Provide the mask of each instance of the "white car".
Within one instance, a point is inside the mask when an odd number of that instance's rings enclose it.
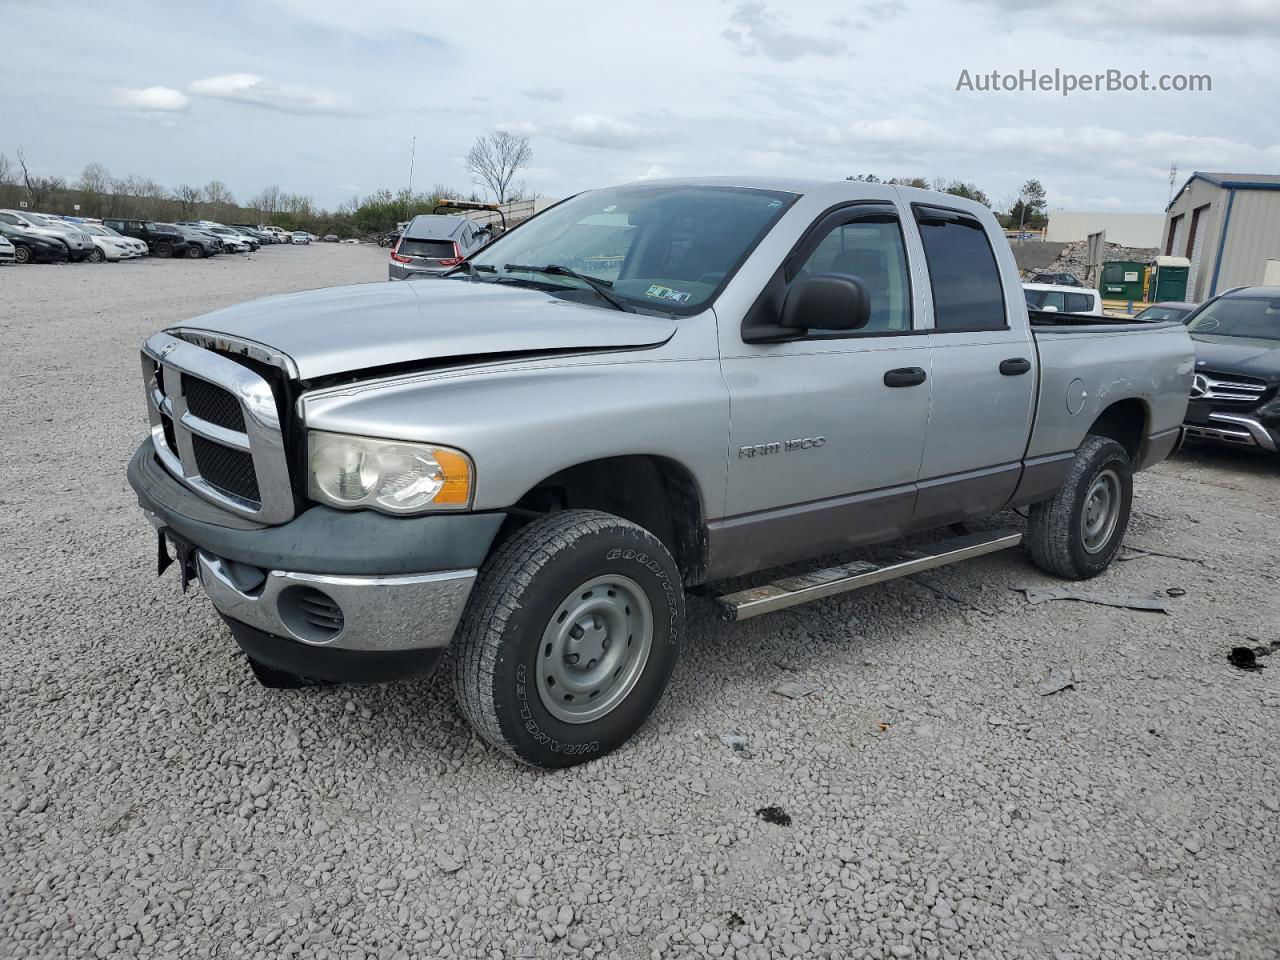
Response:
[[[0,235],[0,264],[12,264],[16,263],[16,249],[12,242],[5,236]]]
[[[90,262],[117,261],[140,258],[146,251],[146,245],[140,241],[122,236],[104,227],[88,223],[80,223],[75,225],[84,233],[88,235],[94,244],[95,249],[88,258]]]
[[[1033,283],[1024,283],[1023,287],[1028,309],[1035,311],[1064,313],[1089,316],[1103,316],[1101,296],[1097,291],[1089,288],[1064,285]]]
[[[309,233],[302,231],[297,231],[293,233],[291,242],[294,244],[305,244],[309,245],[311,242],[311,236]]]
[[[359,244],[361,241],[355,238],[348,238],[340,241],[340,243],[345,244]]]
[[[258,228],[265,232],[270,233],[275,237],[278,243],[291,243],[293,234],[277,226],[271,225]]]

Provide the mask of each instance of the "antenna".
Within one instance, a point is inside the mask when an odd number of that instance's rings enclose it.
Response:
[[[1178,168],[1176,161],[1171,164],[1169,175],[1169,194],[1167,204],[1172,202],[1174,187],[1176,180]]]
[[[416,135],[412,138],[411,151],[411,158],[409,171],[408,190],[410,197],[412,196],[412,189],[414,169],[414,163],[416,152]]]

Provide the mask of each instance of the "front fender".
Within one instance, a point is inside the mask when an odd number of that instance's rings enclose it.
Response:
[[[561,470],[595,459],[636,454],[666,457],[684,466],[694,477],[708,518],[723,514],[729,411],[728,394],[716,359],[663,359],[639,352],[440,372],[323,391],[301,398],[303,421],[311,429],[448,445],[469,453],[476,467],[475,510],[498,509],[512,505],[536,482]]]

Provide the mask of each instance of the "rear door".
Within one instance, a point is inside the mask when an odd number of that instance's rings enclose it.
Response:
[[[804,235],[761,295],[780,305],[793,282],[808,273],[852,274],[864,281],[871,298],[871,319],[864,328],[853,332],[810,329],[804,338],[782,343],[743,343],[740,329],[722,331],[722,370],[729,390],[731,411],[726,524],[744,570],[894,537],[910,519],[929,412],[928,339],[913,302],[913,277],[899,207],[888,202],[850,204],[823,215]]]
[[[937,526],[992,512],[1005,504],[1018,483],[1032,420],[1036,355],[1017,284],[1006,287],[989,232],[973,213],[917,204],[912,208],[929,269],[933,329],[929,337],[932,363],[932,403],[913,527]]]

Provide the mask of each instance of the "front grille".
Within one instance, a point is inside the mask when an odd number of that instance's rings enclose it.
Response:
[[[1198,371],[1193,381],[1192,398],[1238,404],[1245,403],[1252,404],[1262,399],[1268,388],[1264,381],[1245,376],[1204,371]]]
[[[288,385],[274,368],[266,371],[247,358],[234,357],[161,332],[148,340],[143,350],[143,367],[153,440],[158,460],[174,477],[201,496],[226,510],[248,516],[266,524],[285,523],[294,517],[296,508],[282,423],[285,400],[279,397]]]
[[[192,441],[198,472],[204,481],[222,493],[250,502],[256,507],[260,505],[261,497],[252,458],[250,454],[215,443],[197,434],[192,434]]]
[[[246,429],[242,410],[238,401],[228,391],[195,377],[183,374],[182,387],[190,414],[221,427],[243,433]]]

